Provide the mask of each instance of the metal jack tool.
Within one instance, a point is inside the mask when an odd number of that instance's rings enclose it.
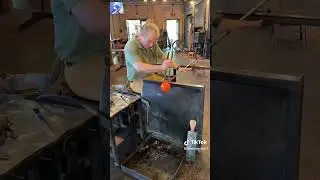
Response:
[[[175,82],[174,79],[175,81],[176,77],[180,75],[182,71],[180,71],[180,72],[176,74],[171,78],[167,81],[171,82]],[[184,67],[185,68],[187,68],[191,66],[194,62],[198,60],[199,59],[196,59],[192,60],[189,64]]]
[[[173,55],[174,45],[178,42],[180,41],[178,40],[177,40],[173,42],[170,47],[170,50],[167,54],[167,59],[169,59],[170,58],[171,62],[173,59]],[[177,69],[173,68],[173,73],[174,77],[176,74],[176,70]],[[168,72],[168,76],[165,74],[165,79],[169,79],[167,78],[169,76],[170,78],[170,72]],[[172,80],[170,81],[176,82],[176,78],[172,78]],[[170,53],[171,55],[171,59],[170,57]]]
[[[176,82],[176,77],[180,74],[181,74],[182,71],[181,71],[178,73],[176,73],[177,69],[174,68],[173,71],[173,75],[175,75],[171,78],[167,78],[170,77],[170,73],[167,77],[165,74],[165,78],[167,82]],[[168,60],[171,52],[171,60],[170,58],[171,62],[173,58],[173,49],[174,45],[179,41],[177,40],[173,42],[171,46],[170,50],[167,54],[167,58]],[[191,66],[194,62],[198,60],[199,59],[195,59],[191,61],[188,65],[184,66],[183,67],[183,68],[187,68]]]
[[[177,74],[176,74],[171,78],[162,82],[161,84],[161,88],[163,92],[167,92],[170,91],[171,87],[170,82],[176,82],[173,80],[175,80],[177,76],[181,74],[182,71],[181,71]],[[197,62],[197,59],[192,60],[187,66],[184,67],[187,68],[192,65],[196,60]]]

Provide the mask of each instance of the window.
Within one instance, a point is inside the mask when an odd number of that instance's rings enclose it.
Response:
[[[170,42],[171,45],[174,41],[179,40],[179,21],[177,20],[167,20],[166,23],[166,29],[168,34],[168,38]],[[176,46],[176,45],[177,44],[173,45]]]
[[[146,22],[146,20],[126,20],[127,31],[128,35],[128,40],[132,39],[140,32],[141,28]]]

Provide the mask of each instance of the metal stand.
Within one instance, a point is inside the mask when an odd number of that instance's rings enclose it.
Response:
[[[174,53],[173,55],[174,51],[173,53],[174,47],[174,45],[179,41],[177,40],[173,42],[170,46],[170,50],[167,54],[167,58],[168,60],[171,52],[171,56],[170,60],[172,61],[173,57]],[[173,69],[173,76],[171,77],[174,77],[172,80],[172,82],[176,82],[176,77],[175,79],[176,73],[177,75],[177,70],[175,69]],[[168,73],[170,78],[171,74],[170,70]]]
[[[32,17],[24,22],[23,24],[19,25],[18,30],[18,32],[21,32],[44,19],[53,19],[53,15],[51,13],[45,12],[44,4],[44,0],[41,0],[41,11],[39,12],[34,12],[32,13]]]
[[[113,128],[113,124],[112,122],[114,121],[110,120],[109,119],[109,124],[110,140],[111,150],[112,156],[114,163],[113,163],[116,167],[120,166],[120,164],[116,149],[115,134]]]
[[[108,51],[107,51],[105,56],[104,63],[105,68],[104,69],[104,75],[102,89],[99,102],[99,112],[107,116],[108,117],[99,117],[99,127],[98,125],[100,132],[100,139],[102,147],[101,148],[102,153],[103,165],[102,165],[105,170],[104,172],[109,172],[109,154],[107,153],[110,146],[109,145],[109,138],[105,136],[108,136],[108,125],[106,121],[109,119],[110,110],[109,101],[110,103],[109,96],[110,96],[109,89],[109,68],[108,69],[109,65],[108,59],[109,59]],[[109,174],[105,173],[104,174],[105,177],[109,176]],[[107,49],[109,49],[108,44],[106,48]]]

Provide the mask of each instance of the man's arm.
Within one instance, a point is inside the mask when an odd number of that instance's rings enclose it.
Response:
[[[107,13],[108,13],[108,9],[106,4],[102,3],[98,0],[64,0],[64,4],[66,9],[78,20],[79,24],[91,34],[102,34],[107,35],[108,31],[109,23],[110,20]]]
[[[129,44],[127,45],[126,45],[125,49],[124,49],[126,61],[132,65],[136,70],[136,71],[141,72],[148,73],[161,72],[165,70],[166,68],[162,65],[153,65],[142,62],[141,58],[139,56],[136,51],[136,49],[133,45]]]
[[[230,20],[235,24],[235,28],[237,29],[250,28],[260,28],[262,24],[262,20],[252,21],[242,20],[244,21],[236,20]]]
[[[162,65],[151,65],[146,63],[140,62],[135,62],[133,65],[138,72],[151,73],[157,72],[161,72],[165,70]]]
[[[239,20],[231,20],[227,19],[225,20],[221,20],[220,24],[219,22],[219,27],[222,31],[229,30],[237,30],[251,28],[260,28],[262,25],[262,21],[260,20],[255,21]]]
[[[156,47],[157,45],[156,50],[156,55],[159,60],[161,60],[161,62],[156,62],[159,63],[163,63],[164,61],[168,61],[172,62],[172,67],[176,69],[179,68],[179,65],[174,62],[170,60],[168,59],[170,59],[172,54],[170,52],[170,57],[167,58],[167,56],[161,49],[158,45],[157,43]]]

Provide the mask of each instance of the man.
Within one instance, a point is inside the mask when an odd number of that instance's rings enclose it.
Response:
[[[51,0],[51,6],[54,19],[55,39],[55,51],[66,66],[65,71],[65,80],[72,91],[78,96],[88,99],[98,101],[102,87],[104,75],[104,62],[106,49],[105,48],[106,37],[110,36],[108,29],[109,27],[109,20],[108,13],[109,9],[107,5],[97,0]]]
[[[140,33],[137,37],[133,39],[128,41],[124,49],[127,71],[127,78],[129,82],[131,90],[137,93],[141,93],[143,84],[143,79],[156,80],[160,81],[164,80],[164,76],[161,73],[171,68],[176,68],[177,66],[171,61],[167,59],[165,53],[158,47],[157,41],[160,35],[159,29],[157,25],[152,22],[148,21],[142,26]],[[162,65],[156,65],[161,64]]]

